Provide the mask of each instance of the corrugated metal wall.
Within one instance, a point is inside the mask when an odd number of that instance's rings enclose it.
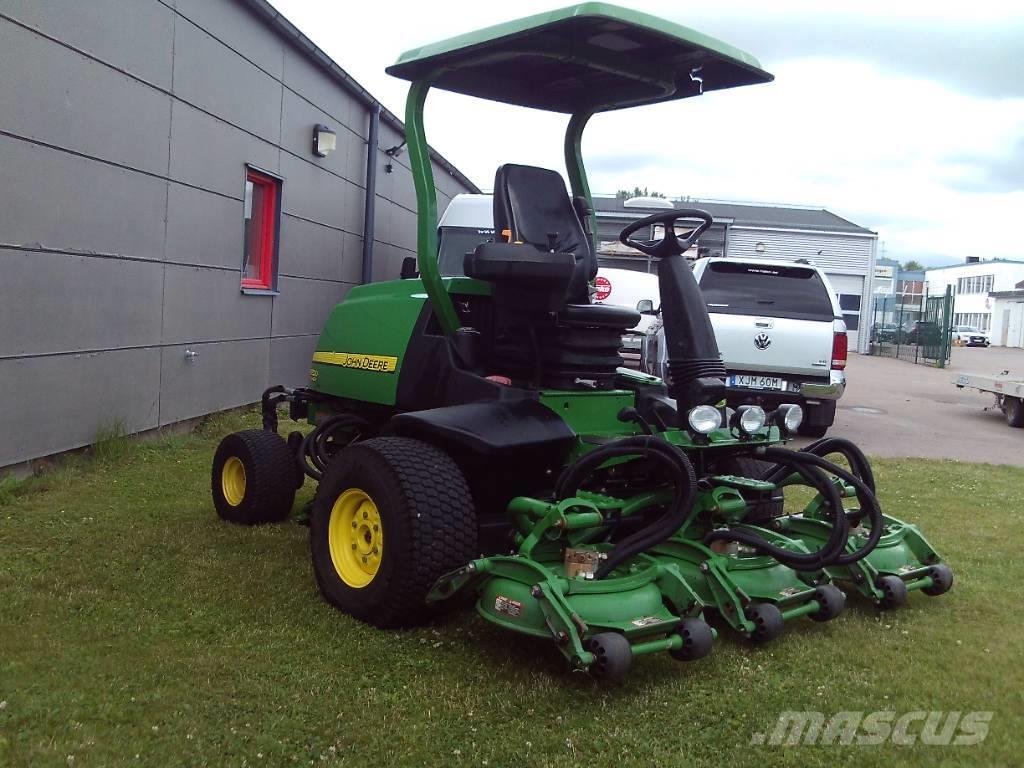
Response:
[[[304,384],[312,351],[327,313],[360,278],[368,111],[350,92],[235,0],[53,0],[6,0],[0,7],[0,156],[0,334],[0,467],[87,444],[104,428],[118,423],[132,433],[256,400],[268,383]],[[239,290],[243,232],[242,197],[246,162],[283,176],[278,296],[245,296]],[[415,248],[415,197],[407,156],[401,156],[387,175],[379,162],[374,278],[397,277],[402,258]],[[338,132],[338,150],[321,161],[310,154],[312,125],[325,122]],[[464,188],[453,176],[435,164],[439,208]],[[403,141],[392,127],[381,125],[381,148]],[[199,353],[190,363],[185,349]]]

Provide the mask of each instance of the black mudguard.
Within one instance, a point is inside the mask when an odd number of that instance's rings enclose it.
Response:
[[[420,438],[433,443],[459,447],[479,456],[490,456],[534,451],[548,455],[567,451],[576,439],[575,433],[559,416],[535,399],[472,403],[403,413],[393,416],[390,423],[397,434]]]

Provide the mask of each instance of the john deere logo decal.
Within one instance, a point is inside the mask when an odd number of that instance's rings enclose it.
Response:
[[[312,362],[368,371],[386,373],[393,373],[397,370],[398,357],[390,356],[367,355],[341,352],[315,352]]]
[[[766,350],[771,344],[771,338],[765,333],[760,333],[755,337],[754,342],[755,347],[760,350]]]

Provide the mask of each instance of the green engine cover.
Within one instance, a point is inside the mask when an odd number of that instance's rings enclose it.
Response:
[[[419,280],[398,280],[356,286],[332,311],[321,334],[312,362],[310,376],[312,388],[331,395],[384,405],[394,405],[403,358],[427,297]]]

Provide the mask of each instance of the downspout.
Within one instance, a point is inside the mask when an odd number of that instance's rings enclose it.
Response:
[[[360,281],[364,284],[372,282],[372,270],[373,244],[375,236],[375,212],[378,142],[379,127],[381,108],[378,103],[370,112],[367,145],[366,173],[362,259],[362,277]]]

